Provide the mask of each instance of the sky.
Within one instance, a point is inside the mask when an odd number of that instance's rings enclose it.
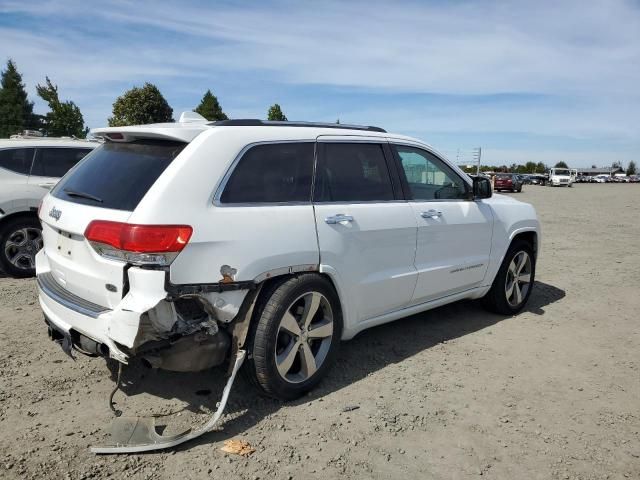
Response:
[[[79,106],[89,127],[105,127],[115,99],[129,88],[149,82],[156,84],[178,116],[182,111],[195,109],[206,89],[211,89],[230,118],[265,118],[269,105],[279,103],[289,120],[321,121],[375,125],[424,140],[453,160],[469,164],[474,147],[482,147],[482,163],[492,165],[543,161],[550,165],[562,160],[574,167],[607,166],[614,162],[640,161],[640,0],[540,1],[292,1],[268,0],[249,2],[183,0],[178,2],[108,0],[28,1],[0,0],[0,63],[12,58],[17,64],[38,113],[46,113],[46,105],[35,95],[35,86],[49,76],[64,100],[72,100]]]

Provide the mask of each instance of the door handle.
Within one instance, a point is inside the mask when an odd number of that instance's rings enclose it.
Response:
[[[442,216],[442,212],[432,209],[420,213],[421,217],[426,219],[427,218],[438,218]]]
[[[325,218],[325,223],[330,224],[337,224],[345,222],[351,222],[354,220],[353,217],[354,216],[342,214],[336,214]]]

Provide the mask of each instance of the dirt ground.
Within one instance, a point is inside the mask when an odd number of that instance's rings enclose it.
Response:
[[[537,267],[537,282],[526,311],[509,319],[484,312],[474,301],[453,304],[365,332],[343,346],[336,366],[318,389],[299,401],[285,404],[259,397],[241,377],[235,384],[222,430],[211,433],[172,452],[100,457],[90,453],[87,447],[104,442],[112,416],[106,402],[114,380],[114,367],[103,359],[82,357],[72,362],[57,345],[48,340],[36,298],[34,281],[0,278],[0,478],[238,478],[261,479],[322,478],[406,478],[595,479],[640,478],[640,186],[623,184],[580,184],[571,189],[529,186],[514,197],[534,203],[543,225],[542,254]],[[222,385],[221,369],[198,374],[170,374],[134,366],[124,371],[125,393],[116,394],[117,406],[128,415],[162,413],[169,431],[193,421],[202,421],[216,402]],[[247,440],[256,450],[248,459],[219,451],[225,439]]]

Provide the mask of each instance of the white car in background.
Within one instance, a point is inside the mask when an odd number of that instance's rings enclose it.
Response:
[[[533,286],[541,233],[533,206],[492,192],[487,177],[471,178],[423,142],[374,127],[251,120],[208,122],[192,112],[176,123],[96,129],[92,133],[106,141],[44,197],[40,217],[43,224],[44,248],[36,257],[39,300],[52,338],[60,342],[64,350],[111,357],[123,365],[137,358],[154,367],[177,371],[203,370],[229,361],[229,377],[217,414],[202,428],[181,436],[159,437],[148,421],[118,419],[123,437],[115,437],[111,446],[95,448],[94,452],[128,452],[170,447],[206,432],[221,417],[235,374],[244,361],[248,375],[263,393],[281,399],[295,399],[314,387],[328,371],[342,340],[348,340],[365,329],[462,299],[481,299],[489,309],[509,316],[524,308]]]
[[[18,277],[31,276],[35,274],[35,255],[42,245],[41,227],[37,215],[37,208],[42,198],[69,169],[96,147],[99,143],[68,138],[43,137],[32,133],[16,135],[9,139],[0,139],[0,270],[10,275]]]

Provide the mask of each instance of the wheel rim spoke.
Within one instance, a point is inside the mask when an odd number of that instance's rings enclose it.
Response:
[[[285,330],[298,337],[301,333],[301,330],[295,318],[288,310],[283,317],[281,322],[280,327]]]
[[[316,292],[313,292],[305,296],[305,303],[304,310],[302,316],[302,325],[308,329],[310,324],[318,310],[320,303],[321,299],[321,295]]]
[[[317,369],[315,357],[309,345],[306,342],[302,344],[302,348],[300,353],[301,361],[301,370],[307,378],[308,378],[315,373]]]
[[[292,340],[283,353],[276,356],[276,364],[279,372],[283,377],[287,375],[293,364],[295,360],[298,353],[298,343]]]
[[[530,283],[531,279],[531,274],[529,273],[521,273],[518,277],[518,282],[523,283]]]
[[[514,289],[516,282],[514,281],[512,281],[510,285],[506,290],[506,295],[507,299],[510,299],[512,297]]]
[[[21,229],[16,231],[11,235],[10,240],[11,241],[17,246],[23,246],[27,243],[28,239],[28,234],[27,229]],[[16,237],[18,237],[18,240],[16,240]]]
[[[519,305],[522,301],[522,293],[520,288],[516,281],[515,283],[514,281],[515,288],[514,286],[515,299],[515,303]]]
[[[333,322],[329,321],[325,321],[327,322],[316,326],[312,324],[310,329],[308,331],[308,336],[315,339],[326,338],[331,336],[333,332]]]

